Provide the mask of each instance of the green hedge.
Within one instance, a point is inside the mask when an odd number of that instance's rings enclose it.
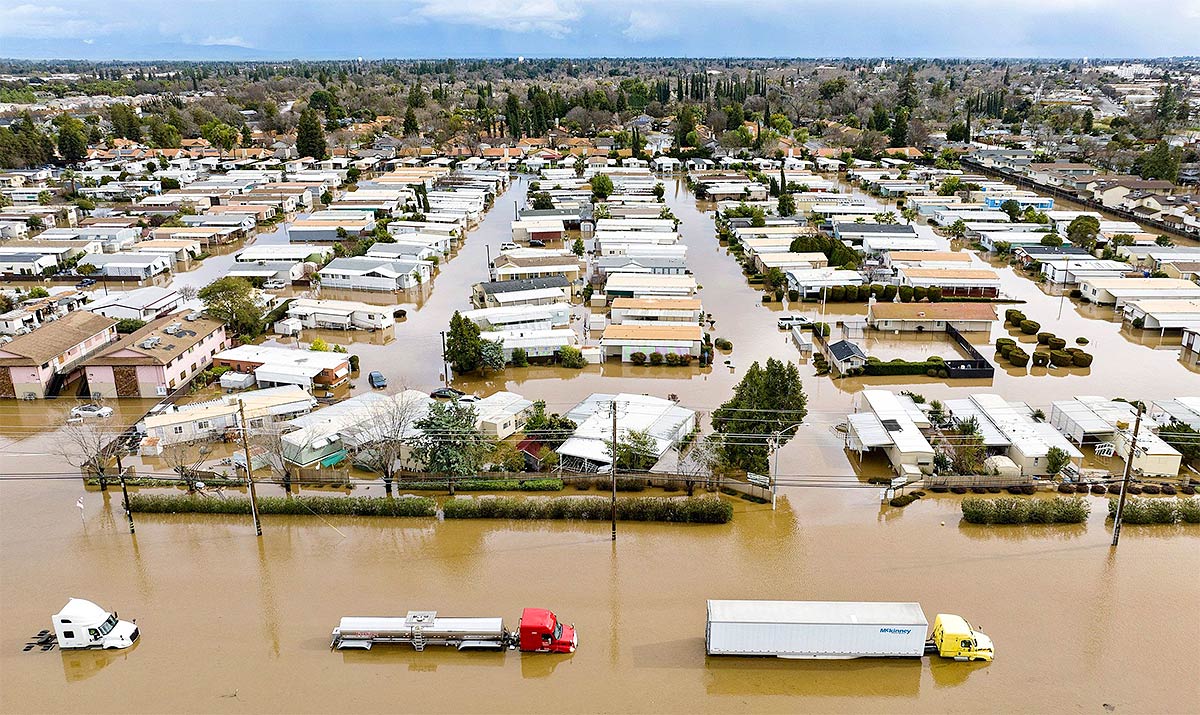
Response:
[[[1129,498],[1126,502],[1122,523],[1133,524],[1172,524],[1180,521],[1193,524],[1200,523],[1200,500],[1184,497],[1173,499]],[[1110,519],[1115,517],[1118,499],[1110,497],[1108,505],[1108,514]]]
[[[532,499],[497,497],[452,499],[445,502],[443,512],[446,519],[508,519],[539,520],[543,519],[606,520],[610,518],[610,500],[602,497],[563,497]],[[681,499],[661,497],[631,497],[617,500],[617,519],[627,521],[654,521],[684,523],[726,523],[733,518],[733,505],[717,497],[697,497]]]
[[[963,519],[972,524],[1080,523],[1086,522],[1091,506],[1080,497],[1055,497],[1051,499],[1028,499],[1006,498],[987,499],[975,497],[968,497],[963,500],[961,506]]]
[[[1038,351],[1032,354],[1032,362],[1035,367],[1044,367],[1049,365],[1050,359],[1049,353],[1044,351]]]
[[[1040,331],[1040,325],[1038,322],[1030,320],[1022,320],[1018,326],[1023,334],[1034,335]]]
[[[1093,355],[1080,351],[1073,354],[1073,364],[1077,367],[1089,367],[1092,363],[1094,358]]]
[[[319,496],[297,496],[293,497],[258,497],[257,502],[260,514],[321,515],[389,516],[436,516],[436,501],[425,497],[408,497],[393,499],[365,497]],[[251,514],[249,498],[226,498],[192,495],[138,495],[130,495],[131,511],[143,513],[188,513]]]
[[[868,361],[865,366],[865,374],[871,376],[914,375],[924,375],[936,376],[944,372],[948,374],[944,362],[926,361],[911,362],[899,359],[888,362],[876,362]],[[933,370],[933,375],[928,372]]]
[[[1061,367],[1072,366],[1075,357],[1070,353],[1060,350],[1052,350],[1050,353],[1050,361],[1054,366]]]
[[[455,480],[453,484],[456,491],[562,491],[563,483],[561,479],[543,478],[522,480],[518,479],[480,479],[463,479]],[[398,489],[420,491],[446,491],[449,487],[448,480],[428,480],[412,482],[399,480],[394,484]]]

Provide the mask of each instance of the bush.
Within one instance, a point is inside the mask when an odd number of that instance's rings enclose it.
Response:
[[[1076,337],[1075,341],[1077,345],[1086,345],[1090,342],[1088,338],[1084,337]]]
[[[445,502],[443,512],[446,519],[492,518],[497,519],[547,519],[606,520],[610,518],[610,500],[603,497],[571,497],[537,498],[489,497],[452,499]],[[732,505],[718,497],[696,497],[681,499],[658,497],[634,497],[617,500],[617,519],[629,521],[649,521],[722,524],[731,521],[733,514]]]
[[[646,353],[638,351],[630,354],[630,361],[635,365],[643,365],[647,362],[647,357]]]
[[[1074,354],[1073,359],[1073,364],[1077,367],[1089,367],[1093,361],[1093,355],[1081,351]]]
[[[846,299],[846,288],[843,286],[834,286],[828,290],[828,300],[832,302],[844,302]]]
[[[118,320],[115,327],[117,333],[122,335],[132,333],[146,325],[146,322],[138,319],[130,318]]]
[[[994,499],[968,497],[962,501],[961,507],[964,521],[974,524],[1076,523],[1085,522],[1091,508],[1081,497],[1055,497],[1051,499],[1039,499],[1029,500],[1005,497]]]
[[[1007,356],[1011,364],[1017,367],[1024,367],[1029,363],[1030,355],[1023,350],[1017,348],[1012,350],[1011,350]]]
[[[307,496],[285,497],[268,497],[257,498],[258,511],[263,514],[380,516],[399,517],[422,516],[436,516],[436,503],[434,499],[423,497],[405,497],[394,499],[366,497]],[[250,499],[241,497],[225,498],[180,494],[173,495],[137,494],[129,497],[131,511],[143,513],[188,513],[251,514]]]
[[[787,294],[788,300],[792,302],[796,302],[800,300],[800,295],[798,290],[792,289],[793,290],[788,290]]]
[[[1071,354],[1062,350],[1052,350],[1050,353],[1050,362],[1057,367],[1064,367],[1072,365],[1074,357]]]
[[[1011,338],[1000,338],[996,340],[995,344],[997,352],[1000,352],[1004,346],[1016,346],[1016,341]]]
[[[1101,495],[1105,494],[1107,490],[1103,485],[1097,485],[1093,485],[1090,489],[1092,494]]]
[[[894,497],[889,501],[889,505],[896,507],[904,507],[910,504],[918,498],[918,497],[912,494],[905,494]]]
[[[659,366],[663,364],[664,360],[664,357],[661,353],[655,352],[648,355],[650,365],[655,366]]]
[[[1006,311],[1006,321],[1013,327],[1017,327],[1019,328],[1022,321],[1026,320],[1026,316],[1021,311],[1014,309],[1010,309]]]
[[[454,480],[453,485],[456,491],[472,492],[487,491],[561,491],[564,487],[561,479],[546,478],[532,479],[497,479],[463,478]],[[397,489],[419,491],[448,491],[451,484],[445,479],[418,481],[397,481]]]
[[[513,348],[511,360],[514,367],[527,367],[529,364],[527,351],[523,348]]]
[[[901,285],[898,290],[901,302],[912,302],[914,295],[914,287],[907,285]]]
[[[761,302],[765,304],[770,303],[772,299],[770,294],[763,294],[761,298]]]
[[[1019,325],[1021,332],[1028,335],[1033,335],[1039,332],[1041,325],[1035,321],[1029,320],[1022,320]]]
[[[733,343],[727,339],[723,338],[717,338],[713,341],[713,345],[719,350],[728,351],[733,349]]]
[[[1160,493],[1161,489],[1157,484],[1150,483],[1143,485],[1143,493],[1152,495],[1156,495]]]
[[[1033,366],[1038,367],[1044,367],[1048,365],[1050,361],[1050,356],[1048,352],[1042,351],[1035,351],[1031,357]]]
[[[1063,350],[1066,345],[1066,340],[1058,337],[1050,337],[1046,344],[1052,351],[1057,350]]]
[[[667,353],[665,356],[665,363],[669,366],[678,366],[682,363],[681,356],[675,353]]]
[[[1076,490],[1073,484],[1066,483],[1058,484],[1057,491],[1065,494],[1074,494]]]
[[[1049,332],[1039,332],[1036,337],[1039,345],[1048,345],[1051,338],[1057,337],[1053,333]]]
[[[582,351],[575,347],[568,345],[564,345],[559,350],[560,361],[563,367],[575,369],[581,369],[587,365],[587,359],[583,356]]]
[[[1193,524],[1200,523],[1200,501],[1193,499],[1180,497],[1176,501],[1176,510],[1182,522]]]
[[[883,290],[879,297],[879,302],[892,302],[896,296],[897,288],[895,285],[891,284],[884,286]]]

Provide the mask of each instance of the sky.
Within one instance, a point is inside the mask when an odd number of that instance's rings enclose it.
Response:
[[[391,0],[140,0],[0,0],[0,57],[25,59],[147,60],[151,59],[244,60],[380,58],[543,57],[1127,57],[1200,56],[1200,0]]]

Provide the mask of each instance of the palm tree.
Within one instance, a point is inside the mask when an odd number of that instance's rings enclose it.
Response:
[[[908,224],[911,224],[914,219],[918,217],[918,211],[913,208],[906,208],[901,211],[901,214]]]

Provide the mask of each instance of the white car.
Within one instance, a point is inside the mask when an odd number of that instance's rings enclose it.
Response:
[[[506,242],[501,244],[500,249],[499,249],[501,253],[518,250],[520,247],[515,243],[510,242]]]
[[[93,417],[108,418],[115,412],[112,407],[94,404],[86,404],[72,408],[70,414],[72,418],[82,418]]]
[[[808,317],[797,315],[785,315],[777,319],[777,324],[780,329],[787,329],[792,327],[809,325],[811,321]]]
[[[271,280],[263,283],[263,288],[267,290],[277,290],[286,288],[288,284],[283,281],[277,280]]]
[[[456,402],[465,403],[474,403],[480,401],[480,399],[478,396],[471,394],[465,394],[460,396],[455,399]]]

